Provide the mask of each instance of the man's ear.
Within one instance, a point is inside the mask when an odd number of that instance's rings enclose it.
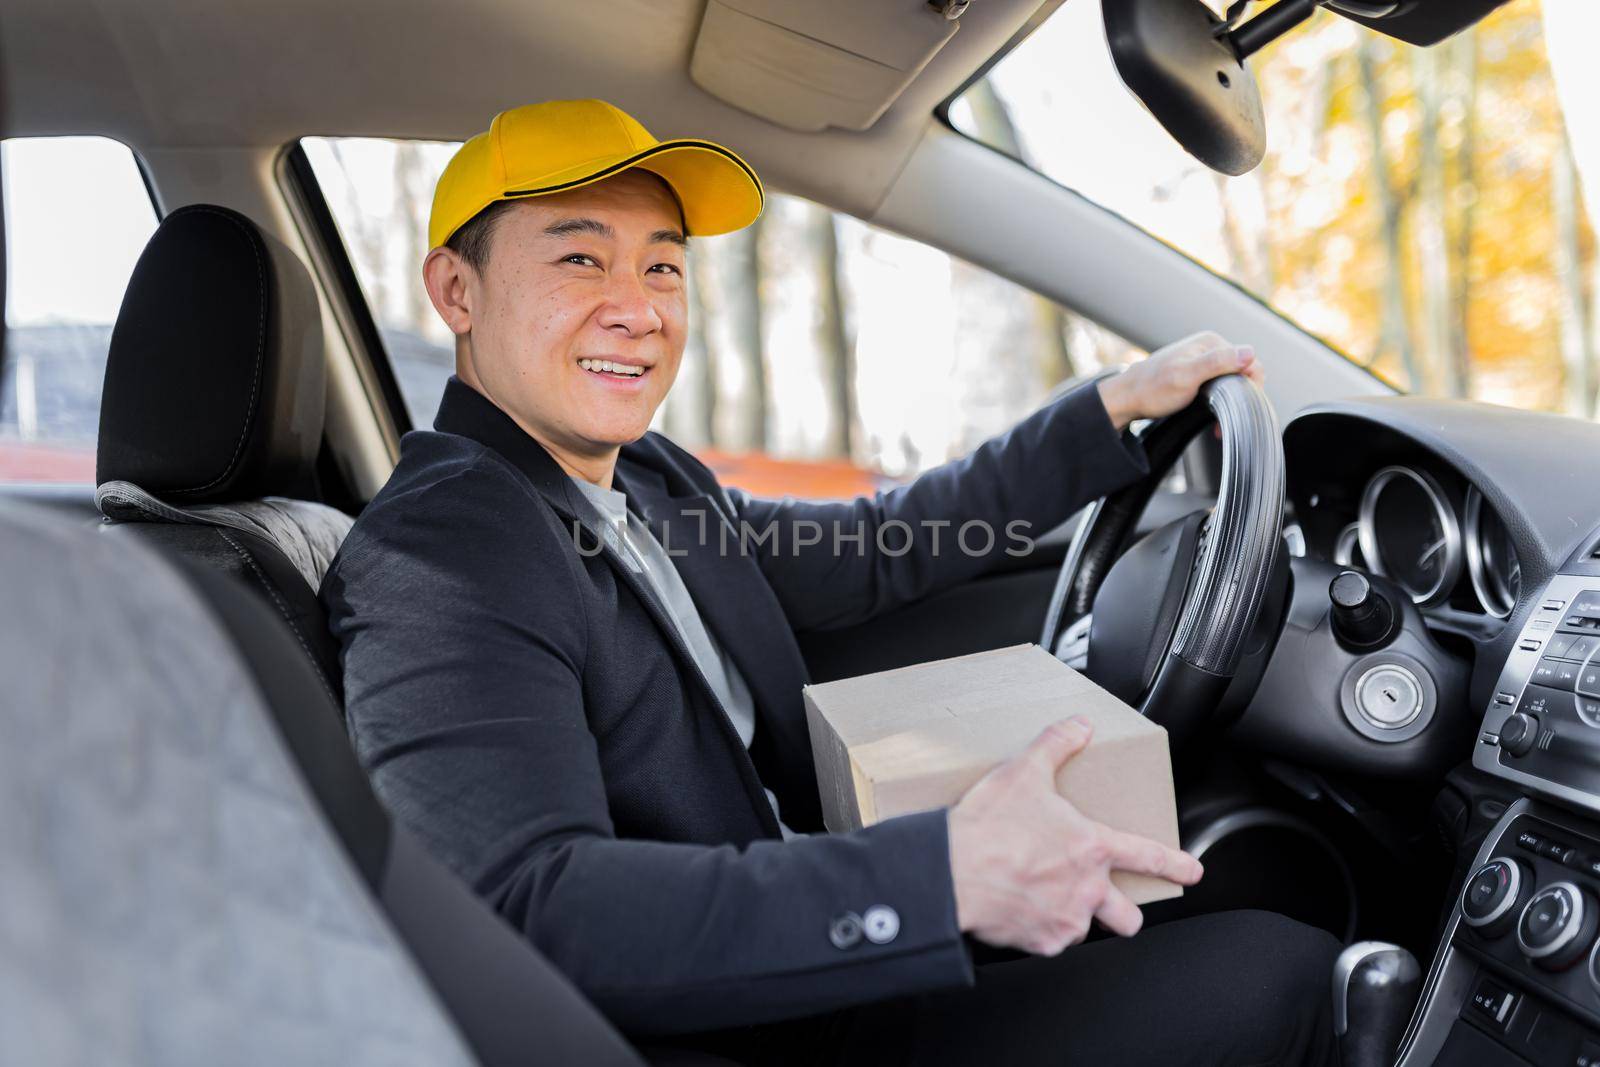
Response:
[[[472,268],[452,249],[441,246],[430,250],[423,263],[423,281],[431,302],[448,328],[458,337],[469,333],[472,327],[471,300],[468,283]]]

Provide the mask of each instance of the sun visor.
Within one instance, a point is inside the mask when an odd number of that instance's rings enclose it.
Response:
[[[697,85],[724,101],[784,127],[813,133],[831,126],[857,131],[869,128],[958,29],[959,21],[947,18],[923,0],[729,0],[709,0],[691,59],[690,74]]]

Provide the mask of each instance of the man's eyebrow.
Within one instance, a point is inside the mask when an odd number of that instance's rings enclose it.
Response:
[[[569,237],[581,234],[588,234],[606,239],[614,238],[614,232],[610,226],[594,218],[568,218],[556,222],[546,227],[545,234],[554,237]]]
[[[675,229],[661,229],[651,234],[650,243],[669,243],[687,247],[687,239],[683,233]]]

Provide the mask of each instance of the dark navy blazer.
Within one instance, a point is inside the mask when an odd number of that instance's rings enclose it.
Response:
[[[655,432],[622,449],[615,483],[668,549],[708,628],[745,676],[757,707],[756,737],[747,752],[659,602],[603,538],[608,528],[548,453],[478,392],[452,378],[432,431],[407,434],[395,473],[355,524],[321,590],[343,657],[349,731],[384,802],[625,1029],[636,1034],[695,1031],[790,1017],[971,982],[971,964],[957,925],[943,811],[894,819],[855,833],[782,839],[761,785],[775,791],[785,824],[798,831],[822,830],[801,690],[807,679],[794,632],[850,625],[976,576],[1017,543],[1005,530],[1044,533],[1081,506],[1146,472],[1138,446],[1115,431],[1092,384],[1074,390],[969,455],[875,498],[836,503],[760,500],[724,487],[692,456]],[[894,910],[900,926],[889,940],[836,936],[835,919],[877,906]],[[987,556],[958,550],[958,527],[986,520],[997,534]],[[967,548],[985,547],[974,527]]]

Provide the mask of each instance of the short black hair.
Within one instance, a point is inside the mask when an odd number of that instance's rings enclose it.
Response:
[[[484,272],[489,258],[492,238],[499,218],[518,201],[502,199],[492,202],[456,230],[445,242],[445,246],[455,252],[480,275]]]
[[[489,260],[492,239],[500,217],[518,201],[514,199],[503,199],[492,202],[456,230],[445,242],[445,246],[455,252],[479,274],[483,274]],[[667,191],[678,211],[683,232],[687,235],[686,215],[681,200],[672,185],[659,175],[641,169],[642,173],[650,174]]]

